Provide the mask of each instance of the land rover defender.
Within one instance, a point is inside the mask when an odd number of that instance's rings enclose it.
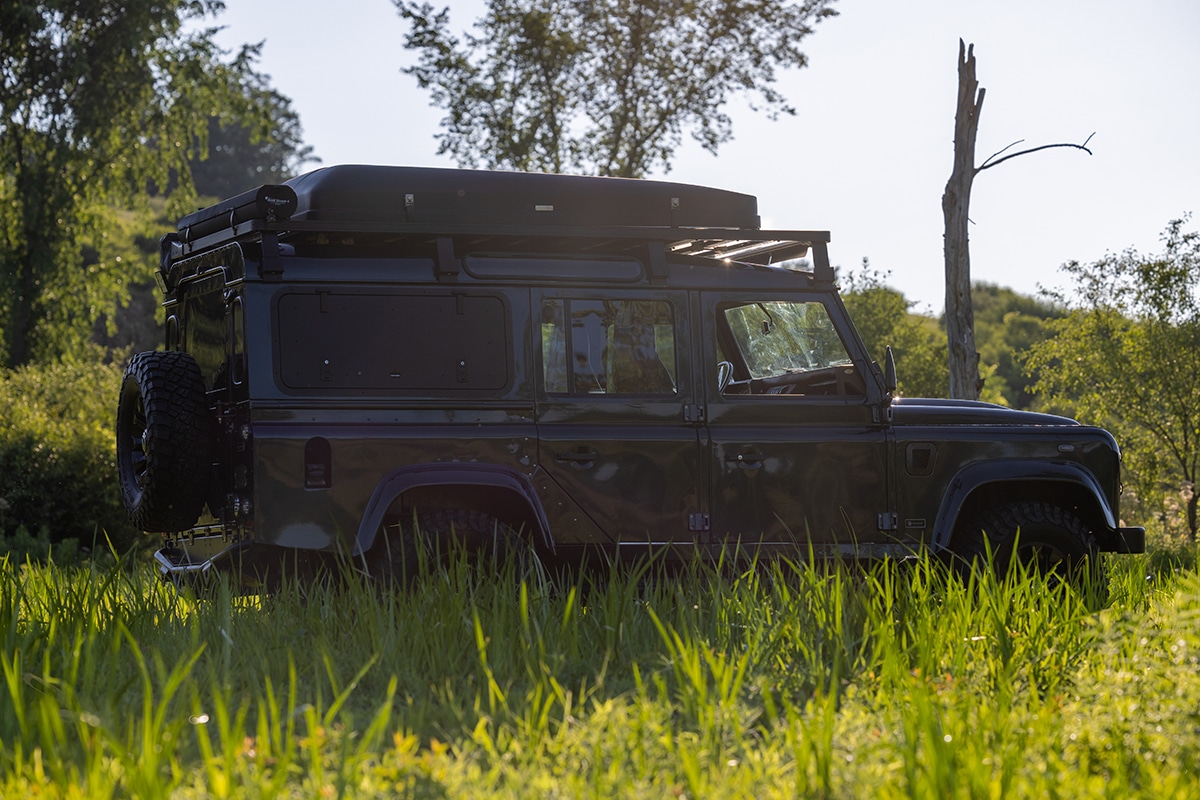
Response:
[[[117,417],[120,488],[133,523],[164,538],[156,559],[165,577],[179,580],[237,565],[239,574],[260,576],[288,558],[347,557],[376,574],[400,576],[419,547],[444,541],[526,547],[554,561],[578,561],[594,550],[620,556],[664,550],[672,558],[710,557],[731,543],[760,552],[857,558],[902,557],[923,551],[972,559],[991,549],[1002,561],[1021,556],[1045,569],[1144,549],[1144,531],[1119,522],[1120,456],[1111,434],[1067,419],[976,402],[895,397],[895,363],[874,364],[839,298],[825,231],[760,229],[756,197],[716,189],[644,180],[403,167],[335,166],[250,191],[190,215],[164,240],[157,278],[167,312],[164,348],[134,356],[124,377]]]

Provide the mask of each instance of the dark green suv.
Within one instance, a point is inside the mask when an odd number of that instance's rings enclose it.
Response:
[[[392,167],[338,166],[258,189],[189,215],[163,243],[159,280],[167,316],[165,350],[135,355],[124,379],[117,421],[120,486],[134,524],[165,537],[157,559],[165,575],[180,579],[226,565],[255,565],[257,575],[286,558],[343,555],[382,573],[402,571],[418,545],[446,539],[532,548],[544,559],[576,562],[592,550],[621,555],[664,549],[670,557],[709,556],[734,543],[760,551],[854,557],[901,557],[923,550],[972,558],[991,548],[1006,560],[1016,553],[1051,567],[1109,552],[1141,552],[1145,533],[1119,524],[1120,451],[1109,433],[1062,418],[971,402],[894,398],[895,366],[872,363],[839,297],[823,231],[760,230],[755,197],[674,183],[589,177]]]

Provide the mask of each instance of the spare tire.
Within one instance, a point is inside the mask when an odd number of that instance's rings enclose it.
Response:
[[[141,352],[133,357],[124,375],[117,409],[116,434],[117,467],[123,503],[132,523],[141,530],[151,532],[175,532],[189,529],[194,525],[206,502],[211,466],[211,433],[205,388],[200,370],[195,360],[185,352]]]

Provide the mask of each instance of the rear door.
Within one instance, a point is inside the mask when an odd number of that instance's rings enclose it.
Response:
[[[575,506],[570,511],[547,509],[551,515],[561,511],[567,528],[572,513],[584,513],[611,541],[630,546],[697,543],[706,535],[697,422],[691,350],[687,345],[688,308],[685,293],[612,289],[608,291],[535,290],[532,307],[540,310],[540,359],[538,402],[539,461],[543,469]]]

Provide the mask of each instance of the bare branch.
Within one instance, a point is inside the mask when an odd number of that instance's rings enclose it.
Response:
[[[1064,147],[1080,149],[1091,155],[1092,151],[1086,146],[1096,132],[1092,132],[1082,144],[1068,143],[1059,143],[1049,144],[1027,149],[1010,154],[995,161],[991,161],[996,156],[1023,140],[1019,140],[1009,145],[991,156],[981,165],[975,169],[975,174],[1016,157],[1046,149]]]
[[[1000,155],[1011,148],[1025,141],[1024,138],[1020,140],[1016,140],[990,156],[983,162],[985,166],[993,159]]]

